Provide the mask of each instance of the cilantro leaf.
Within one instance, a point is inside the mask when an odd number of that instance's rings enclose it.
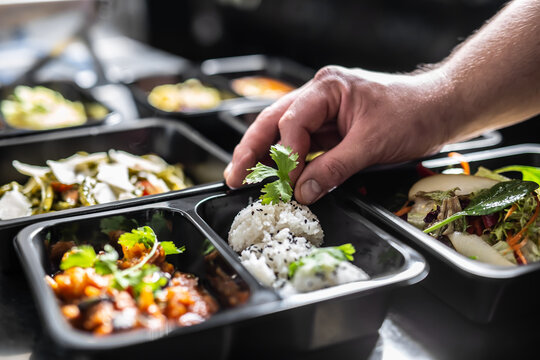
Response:
[[[165,253],[165,255],[169,255],[183,253],[181,252],[185,251],[185,246],[178,248],[175,246],[174,242],[170,241],[163,241],[159,243],[162,247]]]
[[[252,184],[260,182],[267,178],[271,177],[278,176],[278,170],[258,162],[255,167],[249,169],[247,170],[253,171],[245,177],[244,183]]]
[[[146,248],[151,248],[156,240],[156,236],[153,230],[148,226],[144,226],[132,230],[131,233],[124,233],[119,237],[118,243],[128,248],[128,249],[132,247],[136,244],[139,243],[143,244]]]
[[[278,175],[281,179],[290,181],[289,172],[293,170],[297,166],[298,162],[297,160],[299,155],[296,153],[292,154],[292,148],[288,147],[278,144],[275,145],[270,148],[270,155],[278,167]]]
[[[292,278],[298,269],[303,266],[307,265],[316,272],[320,271],[324,272],[325,270],[334,269],[340,262],[347,261],[354,261],[353,255],[356,251],[353,245],[348,243],[339,246],[319,248],[314,249],[307,255],[294,262],[289,265],[289,278]]]
[[[279,144],[271,146],[270,153],[271,157],[277,165],[277,170],[271,167],[259,163],[254,167],[247,170],[252,172],[246,176],[244,183],[253,184],[264,180],[270,177],[278,177],[278,180],[267,184],[263,187],[260,198],[263,204],[277,204],[280,200],[287,203],[291,200],[293,191],[289,174],[298,164],[298,153],[292,154],[292,149]]]
[[[126,280],[132,287],[136,298],[141,292],[145,288],[149,288],[154,293],[162,288],[167,285],[169,279],[160,272],[158,267],[154,265],[147,264],[141,268],[141,270],[133,274],[128,275]]]
[[[101,275],[113,274],[118,271],[117,262],[119,256],[115,249],[110,245],[108,244],[104,246],[104,252],[99,254],[96,262],[95,263],[94,267],[97,273]]]
[[[66,253],[62,259],[60,266],[60,269],[65,270],[74,267],[80,267],[85,268],[93,266],[95,262],[97,257],[95,251],[93,247],[89,245],[82,245],[77,247],[73,247],[70,251]]]

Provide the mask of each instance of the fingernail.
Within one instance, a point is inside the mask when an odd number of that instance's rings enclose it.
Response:
[[[316,180],[310,179],[303,183],[300,190],[301,191],[302,199],[307,203],[311,203],[315,201],[320,195],[322,190],[320,186]]]
[[[230,172],[232,168],[232,162],[228,164],[224,170],[224,178],[226,179],[229,175]]]

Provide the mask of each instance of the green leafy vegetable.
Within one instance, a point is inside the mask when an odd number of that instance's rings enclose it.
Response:
[[[511,179],[486,168],[481,166],[480,165],[477,171],[474,175],[475,176],[483,177],[488,178],[499,181],[507,181]]]
[[[93,247],[89,245],[80,245],[82,246],[72,248],[72,250],[66,254],[62,260],[60,265],[60,269],[64,270],[68,269],[72,267],[79,267],[86,268],[94,266],[97,257],[95,251]]]
[[[278,180],[265,185],[262,190],[263,195],[259,196],[263,204],[277,204],[280,200],[287,203],[291,200],[293,191],[289,174],[298,164],[298,153],[292,154],[292,149],[279,144],[271,146],[270,153],[271,157],[277,165],[277,169],[264,165],[259,162],[255,167],[248,169],[251,173],[246,176],[244,183],[252,184],[260,182],[270,177],[278,177]]]
[[[528,166],[516,165],[512,165],[514,166],[509,166],[505,167],[495,170],[496,173],[501,173],[513,171],[522,172],[522,181],[532,181],[536,183],[540,186],[540,168],[536,167]]]
[[[180,253],[184,251],[185,251],[185,246],[180,247],[182,248],[177,248],[173,242],[171,241],[162,241],[164,242],[160,242],[160,244],[164,250],[166,256],[167,255],[171,255]]]
[[[142,290],[149,287],[154,293],[162,288],[168,284],[168,278],[164,276],[159,272],[159,268],[154,265],[147,264],[141,268],[140,271],[130,274],[124,278],[127,284],[132,287],[135,297],[139,296]]]
[[[119,257],[117,251],[110,245],[108,244],[104,246],[104,252],[99,255],[95,263],[94,267],[97,273],[101,275],[113,274],[118,271],[117,261]]]
[[[425,233],[430,233],[443,226],[465,216],[473,216],[488,215],[501,210],[525,197],[528,194],[538,188],[538,184],[529,181],[511,180],[510,181],[502,182],[496,184],[492,187],[480,193],[472,199],[469,205],[462,211],[456,213],[442,221],[424,230]]]
[[[148,226],[144,226],[132,230],[131,233],[124,233],[119,237],[118,243],[128,248],[128,249],[139,243],[143,244],[147,248],[152,248],[157,238],[152,228]],[[169,255],[181,253],[185,250],[185,247],[177,248],[172,241],[165,241],[163,242],[159,242],[165,251],[165,255]]]
[[[139,243],[143,244],[147,249],[152,248],[156,239],[156,236],[153,230],[148,226],[144,226],[132,230],[131,233],[126,232],[121,235],[118,241],[118,243],[128,248],[128,249]]]
[[[108,244],[104,246],[104,251],[97,255],[93,247],[88,245],[84,245],[72,248],[61,262],[60,268],[63,270],[73,267],[94,267],[97,273],[101,275],[113,274],[113,282],[112,286],[117,289],[122,290],[129,288],[133,289],[135,296],[139,295],[143,288],[150,287],[153,292],[157,291],[167,284],[168,280],[159,270],[157,266],[147,263],[157,251],[159,245],[161,245],[166,255],[182,253],[186,247],[177,248],[172,241],[159,242],[152,228],[145,226],[133,230],[129,233],[125,233],[120,236],[118,243],[128,248],[140,243],[146,247],[151,249],[145,257],[135,265],[124,270],[120,270],[117,263],[119,256],[117,252],[112,246]]]
[[[289,265],[289,278],[292,278],[298,269],[299,268],[306,265],[310,265],[316,271],[335,268],[341,261],[352,261],[355,250],[353,245],[349,243],[335,247],[331,247],[317,248],[313,250],[307,255],[294,262]],[[328,254],[330,256],[331,262],[329,260]]]

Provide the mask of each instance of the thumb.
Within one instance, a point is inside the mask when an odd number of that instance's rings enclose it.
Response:
[[[295,190],[295,197],[298,202],[305,204],[310,204],[316,201],[334,188],[341,184],[348,178],[355,173],[368,165],[367,160],[370,156],[361,156],[366,153],[360,149],[364,147],[357,144],[350,144],[346,136],[342,142],[332,149],[316,158],[311,162],[307,164],[296,183]]]

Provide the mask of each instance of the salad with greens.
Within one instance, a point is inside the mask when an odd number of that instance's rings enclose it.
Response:
[[[515,266],[540,261],[540,189],[540,168],[528,166],[514,165],[492,170],[482,167],[472,175],[468,173],[467,163],[462,174],[436,174],[422,178],[411,187],[408,194],[408,202],[395,214],[469,258],[491,264],[505,266]],[[520,174],[520,179],[510,178],[511,172]]]

